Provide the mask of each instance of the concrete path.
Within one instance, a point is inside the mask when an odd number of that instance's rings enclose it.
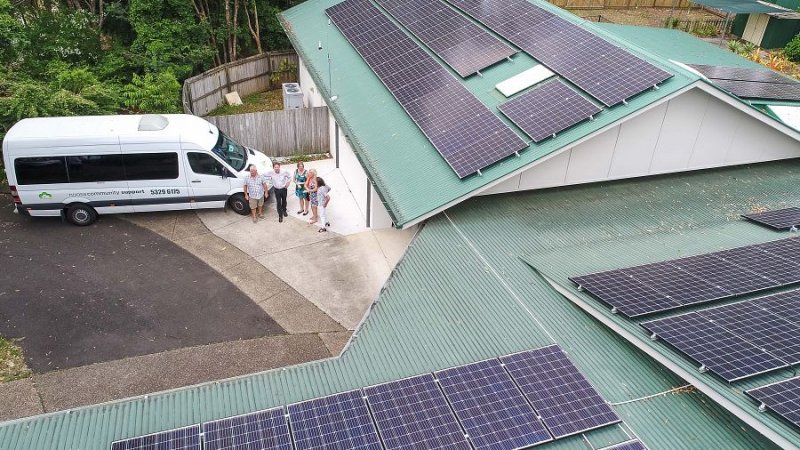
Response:
[[[417,228],[402,230],[391,229],[370,230],[361,223],[358,207],[340,173],[334,166],[333,159],[305,163],[307,169],[316,168],[332,188],[329,219],[331,226],[327,233],[318,233],[319,226],[308,224],[308,216],[296,215],[300,205],[296,197],[290,196],[288,203],[289,217],[282,223],[278,222],[274,201],[269,201],[266,207],[266,218],[254,224],[251,219],[225,210],[205,210],[197,212],[198,217],[212,233],[254,259],[303,297],[309,300],[328,316],[349,330],[354,330],[388,278],[392,270],[404,253]],[[295,165],[286,165],[282,168],[294,172]],[[271,316],[286,328],[279,318],[269,312]]]

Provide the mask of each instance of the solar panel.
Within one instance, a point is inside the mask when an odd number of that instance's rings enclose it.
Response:
[[[800,282],[800,239],[790,238],[717,252],[655,263],[579,276],[569,278],[577,285],[621,313],[629,317],[665,311],[687,305],[691,305]]]
[[[719,325],[697,312],[643,323],[643,327],[720,377],[730,382],[789,366],[786,362]]]
[[[779,84],[732,80],[712,79],[713,84],[739,97],[746,98],[750,98],[780,100],[800,100],[800,83],[796,84]]]
[[[113,442],[111,446],[111,450],[150,450],[154,449],[165,450],[201,450],[200,437],[200,425],[193,425],[191,426],[169,431],[161,432],[134,438]]]
[[[291,430],[296,450],[315,450],[319,449],[338,450],[352,449],[367,450],[381,450],[382,446],[362,393],[358,390],[347,392],[294,404],[288,406],[289,419],[291,424]]]
[[[790,207],[769,211],[742,215],[742,217],[777,230],[789,230],[798,226],[800,226],[800,208],[796,207]]]
[[[203,423],[202,427],[204,436],[204,450],[234,450],[256,448],[263,450],[292,450],[292,446],[287,421],[282,407],[278,407],[269,410]]]
[[[770,409],[782,417],[796,426],[800,428],[800,377],[796,377],[788,380],[768,385],[758,388],[746,391],[747,394],[759,402],[766,408]]]
[[[445,398],[432,375],[427,374],[384,384],[365,388],[365,393],[383,443],[387,450],[400,449],[460,449],[467,450],[471,448]]]
[[[512,43],[607,106],[613,106],[672,77],[669,73],[641,59],[582,28],[527,1],[511,0],[493,0],[489,2],[477,2],[473,0],[446,0]],[[575,52],[582,52],[579,57]]]
[[[795,324],[799,323],[800,318],[798,318],[797,311],[800,311],[800,290],[795,290],[787,292],[772,295],[758,299],[759,305],[787,321]]]
[[[782,84],[798,84],[798,81],[772,70],[765,68],[746,68],[693,64],[688,65],[693,68],[705,76],[710,79],[732,80]]]
[[[621,421],[618,417],[587,380],[569,360],[562,350],[556,344],[548,347],[524,352],[500,358],[511,376],[538,413],[549,430],[556,439]]]
[[[550,435],[522,394],[497,359],[489,360],[436,372],[435,375],[461,424],[476,449],[513,449],[527,447],[552,440]]]
[[[500,111],[508,117],[536,142],[539,142],[546,138],[564,130],[600,112],[601,108],[586,99],[559,80],[553,80],[540,85],[529,91],[499,106]]]
[[[463,178],[480,170],[527,147],[526,143],[447,71],[405,34],[368,0],[346,0],[326,10],[331,20],[359,53],[459,177]]]
[[[417,0],[375,0],[385,9],[440,57],[462,77],[471,75],[516,53],[513,49],[440,1]]]
[[[600,449],[601,450],[647,450],[647,448],[641,441],[637,440],[632,440],[630,441],[614,445]]]

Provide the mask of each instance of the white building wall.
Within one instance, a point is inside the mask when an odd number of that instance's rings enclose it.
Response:
[[[553,154],[523,172],[484,191],[483,195],[560,186],[719,167],[800,157],[800,145],[798,141],[699,89],[695,88],[601,133],[575,146]]]
[[[367,223],[367,215],[369,211],[369,223],[371,228],[387,228],[392,226],[391,218],[371,185],[367,183],[368,178],[357,158],[347,138],[341,128],[337,126],[333,115],[329,113],[330,139],[330,148],[329,152],[333,158],[338,158],[339,168],[358,207],[365,224]],[[298,67],[298,80],[304,95],[304,103],[306,107],[324,106],[326,103],[312,79],[301,57]],[[338,135],[338,156],[337,153],[337,133]]]

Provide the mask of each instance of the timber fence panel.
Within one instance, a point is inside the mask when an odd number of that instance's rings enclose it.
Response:
[[[183,85],[182,96],[185,112],[191,114],[202,116],[225,103],[224,95],[237,90],[241,97],[279,87],[281,83],[297,79],[296,69],[299,61],[297,54],[293,51],[278,51],[265,53],[229,63],[215,68],[185,80]],[[295,69],[290,74],[281,70],[283,61]],[[277,81],[273,82],[272,77],[276,72],[279,76]]]
[[[240,143],[262,151],[270,156],[285,157],[301,154],[310,154],[327,153],[329,149],[329,116],[327,107],[316,107],[279,111],[271,111],[234,115],[206,117],[206,119]]]

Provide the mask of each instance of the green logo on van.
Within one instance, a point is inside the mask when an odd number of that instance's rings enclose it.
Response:
[[[47,192],[42,192],[37,196],[41,199],[48,199],[53,197],[52,194],[51,194]]]

